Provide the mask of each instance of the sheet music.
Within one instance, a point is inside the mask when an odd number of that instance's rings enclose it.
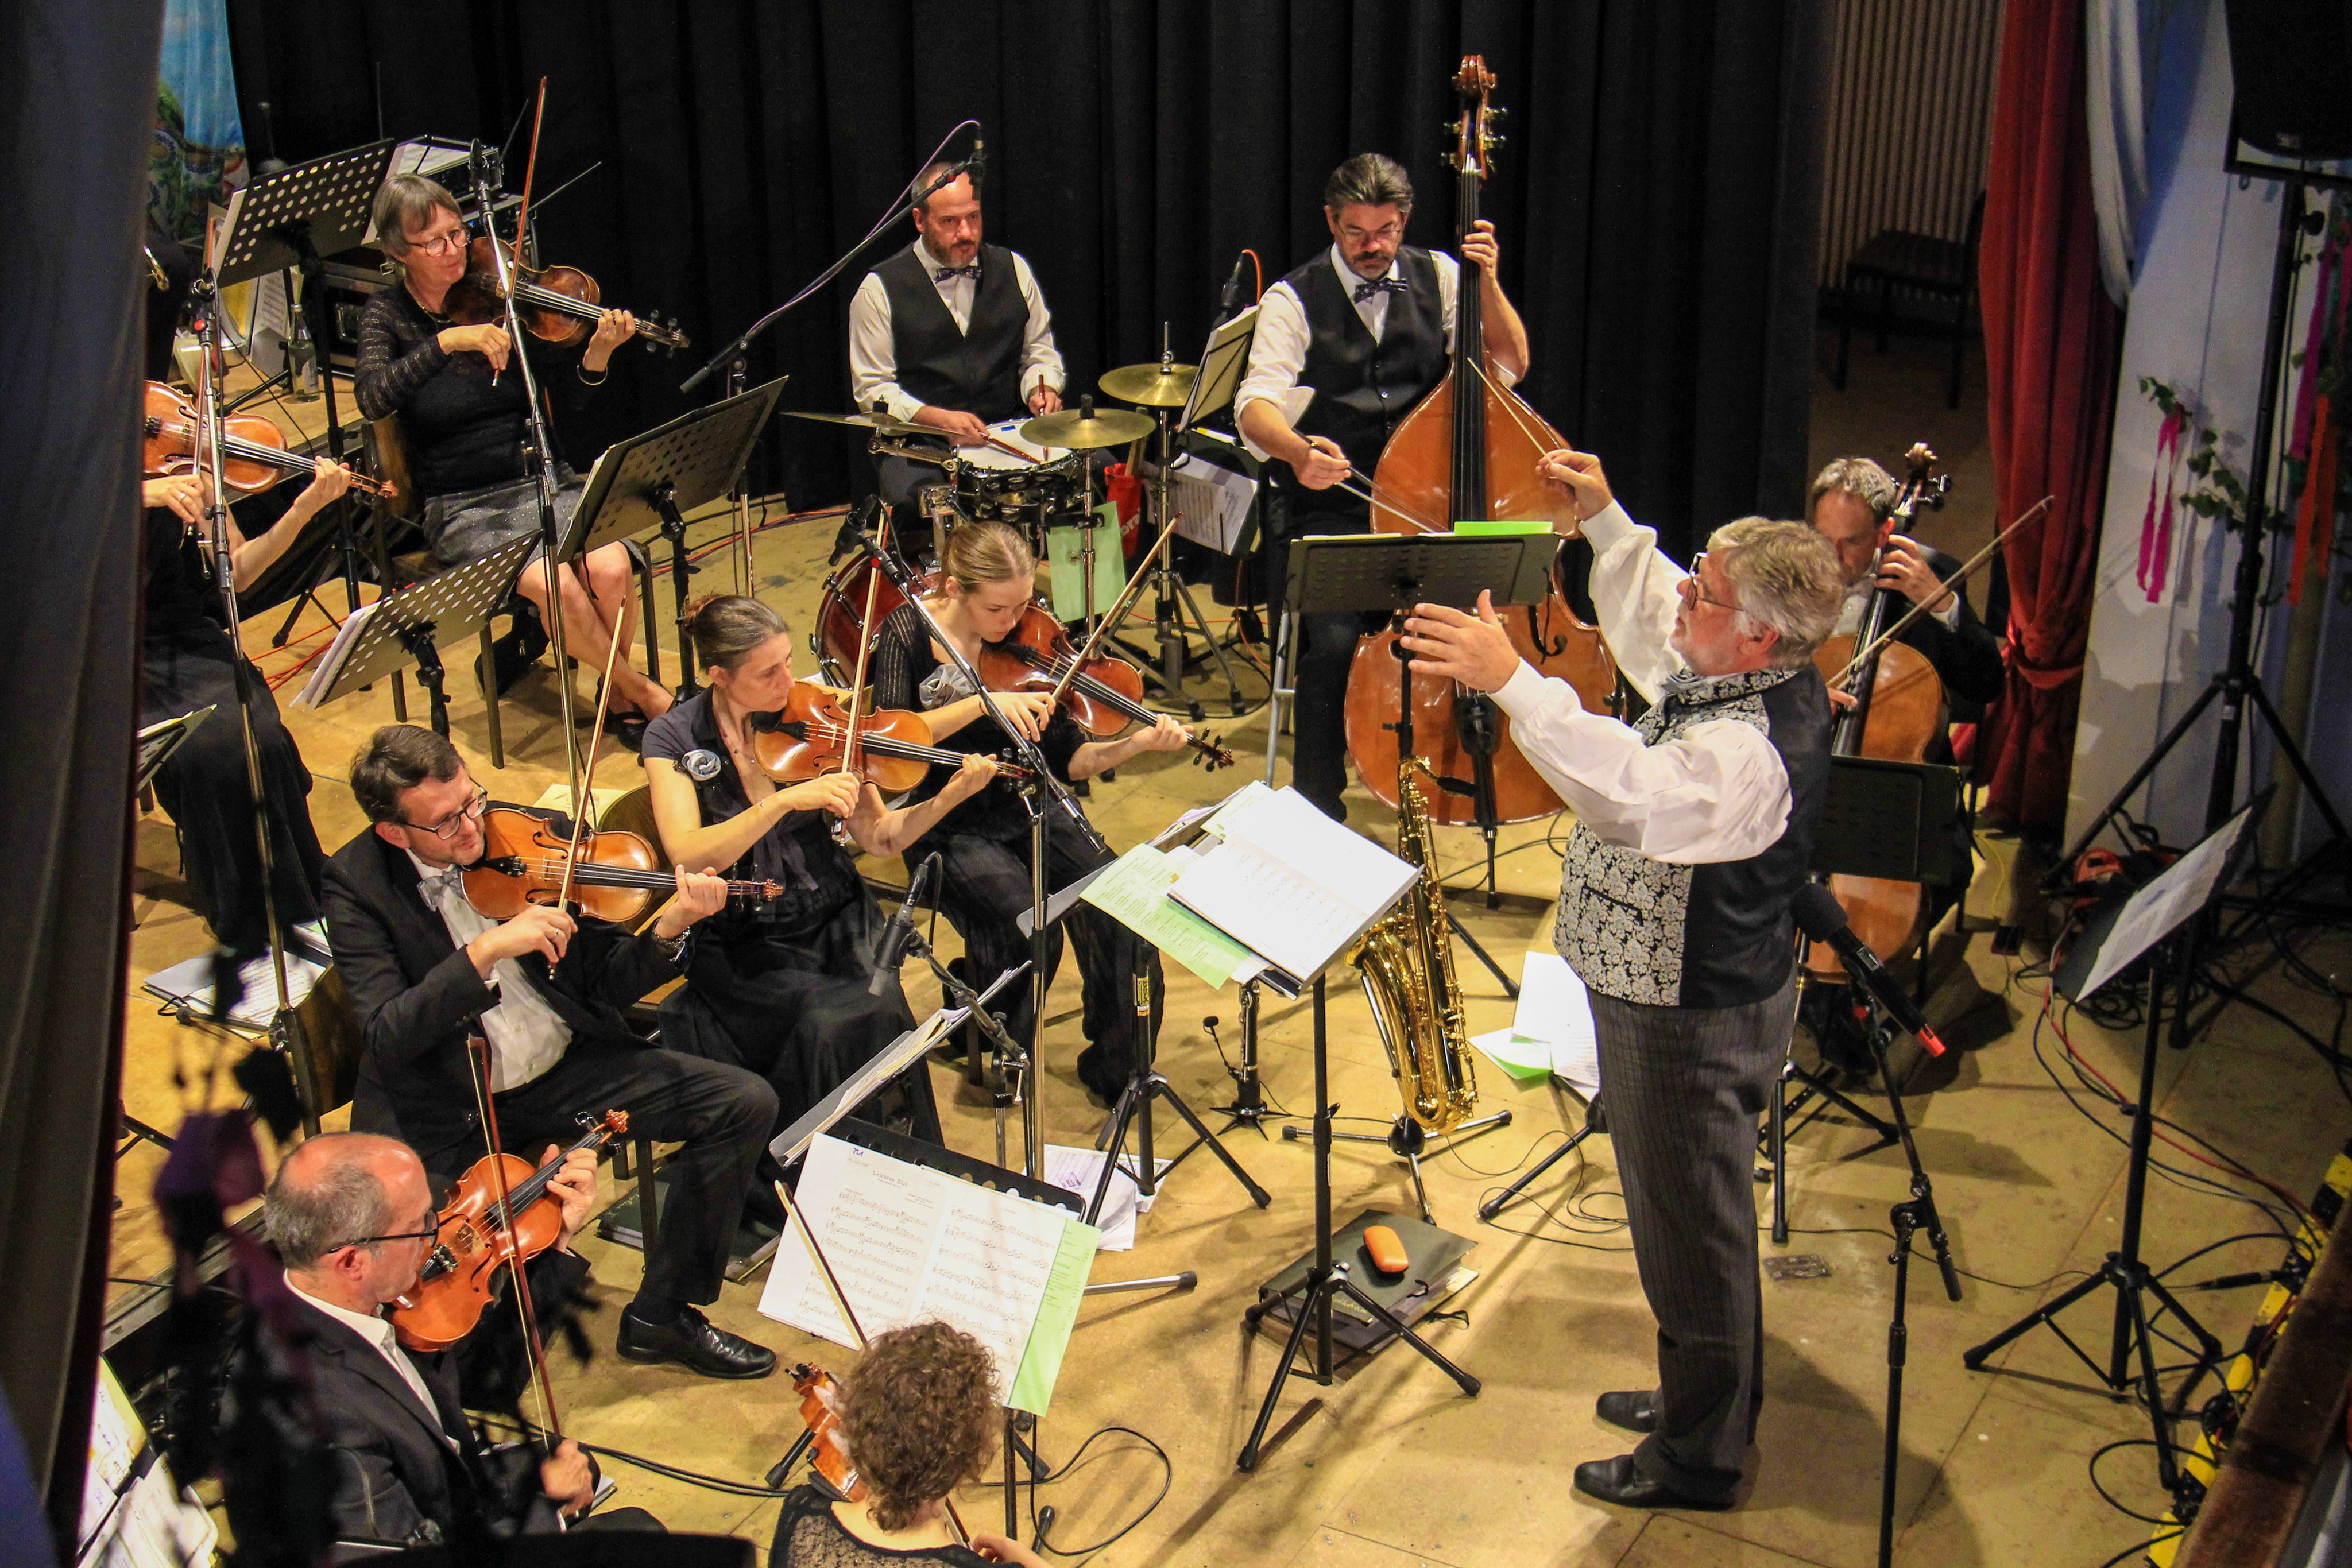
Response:
[[[1412,865],[1332,821],[1291,789],[1255,797],[1213,821],[1224,841],[1181,873],[1169,896],[1302,980],[1318,971],[1410,886],[1416,874]]]
[[[373,614],[379,600],[371,600],[345,617],[327,652],[314,664],[310,677],[290,706],[297,708],[316,709],[325,697]]]
[[[867,1335],[918,1322],[939,1320],[971,1334],[992,1354],[998,1400],[1010,1400],[1067,1234],[1075,1227],[1091,1252],[1097,1234],[1064,1211],[1007,1193],[998,1192],[823,1134],[811,1145],[793,1206],[794,1222],[781,1239],[759,1307],[763,1315],[854,1349],[857,1340],[843,1319],[797,1226],[805,1221],[817,1235],[842,1289]],[[1059,1343],[1045,1348],[1057,1358]]]
[[[2250,806],[2170,865],[2158,877],[2131,896],[2101,947],[2096,964],[2074,998],[2077,1002],[2087,998],[2206,904],[2225,870],[2253,809]]]

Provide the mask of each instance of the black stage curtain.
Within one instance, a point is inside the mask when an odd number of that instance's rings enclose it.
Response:
[[[0,768],[0,1378],[69,1561],[93,1388],[112,1190],[112,1144],[126,963],[131,753],[137,717],[138,413],[142,339],[142,219],[161,31],[162,0],[0,0],[0,205],[16,232],[0,252],[0,516],[8,519],[9,569],[0,575],[0,662],[18,695]]]
[[[1187,0],[990,4],[982,0],[606,0],[457,6],[229,0],[249,141],[266,148],[261,101],[270,103],[278,154],[297,161],[387,134],[503,138],[541,75],[551,84],[540,188],[602,166],[544,210],[546,258],[593,272],[612,303],[676,313],[706,353],[794,290],[863,233],[938,139],[967,115],[986,127],[990,237],[1027,254],[1041,278],[1078,391],[1109,367],[1157,358],[1164,320],[1180,360],[1194,359],[1234,256],[1253,246],[1270,283],[1328,242],[1318,205],[1328,171],[1352,152],[1383,150],[1408,164],[1421,196],[1409,238],[1450,247],[1453,179],[1440,159],[1458,57],[1483,52],[1512,118],[1485,207],[1502,231],[1506,285],[1528,316],[1535,362],[1527,394],[1571,439],[1602,454],[1622,495],[1677,549],[1704,528],[1752,509],[1793,516],[1802,502],[1811,356],[1822,32],[1818,0]],[[863,263],[776,329],[753,361],[754,380],[789,372],[785,408],[846,407],[845,310]],[[630,365],[565,442],[572,457],[679,412],[691,355]],[[761,459],[797,506],[841,499],[865,473],[855,440],[788,421]]]

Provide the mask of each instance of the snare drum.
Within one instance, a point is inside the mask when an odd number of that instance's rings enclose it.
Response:
[[[1035,446],[1019,438],[1018,427],[1026,421],[1016,418],[989,427],[992,435],[1025,454],[1036,454],[1032,462],[993,446],[961,447],[955,452],[954,495],[956,510],[968,520],[1003,522],[1022,530],[1034,548],[1042,552],[1047,518],[1079,510],[1084,505],[1086,455],[1062,448]]]

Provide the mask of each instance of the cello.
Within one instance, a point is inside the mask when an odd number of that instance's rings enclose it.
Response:
[[[1482,267],[1466,259],[1461,264],[1451,365],[1442,381],[1401,422],[1382,451],[1370,488],[1372,530],[1383,533],[1448,532],[1456,522],[1500,517],[1544,520],[1561,535],[1575,532],[1573,502],[1538,476],[1538,459],[1567,443],[1496,374],[1483,338]],[[1562,809],[1559,797],[1511,741],[1508,720],[1489,697],[1415,670],[1412,677],[1413,737],[1442,786],[1427,803],[1432,821],[1445,825],[1477,824],[1487,838],[1491,890],[1494,825],[1538,818]],[[1568,680],[1590,710],[1613,709],[1618,673],[1598,629],[1577,617],[1560,589],[1557,559],[1552,588],[1543,603],[1504,611],[1516,651],[1541,674]],[[1396,717],[1400,690],[1395,632],[1391,627],[1358,643],[1344,705],[1347,745],[1368,791],[1394,809],[1399,764]],[[1489,97],[1496,80],[1480,56],[1469,56],[1452,80],[1460,103],[1448,163],[1457,172],[1457,236],[1470,235],[1497,137]]]
[[[1924,760],[1930,741],[1944,731],[1947,711],[1942,683],[1924,653],[1884,635],[1904,601],[1900,591],[1875,589],[1858,633],[1833,635],[1817,647],[1812,657],[1824,680],[1853,694],[1855,704],[1836,715],[1831,735],[1831,755],[1917,763]],[[1885,963],[1915,948],[1923,934],[1927,904],[1920,883],[1836,873],[1827,880],[1857,937]],[[1935,474],[1936,455],[1922,442],[1906,452],[1907,473],[1890,517],[1901,532],[1923,507],[1941,509],[1948,478]],[[1806,973],[1816,984],[1843,985],[1848,977],[1842,959],[1827,944],[1808,943],[1803,961]]]

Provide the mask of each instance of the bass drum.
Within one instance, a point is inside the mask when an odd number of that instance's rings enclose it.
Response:
[[[810,635],[810,647],[827,683],[845,691],[855,677],[860,652],[869,638],[865,619],[869,582],[873,591],[873,626],[877,630],[882,620],[906,602],[905,597],[868,556],[861,553],[844,563],[825,580]],[[936,572],[919,579],[926,591],[937,585]]]

